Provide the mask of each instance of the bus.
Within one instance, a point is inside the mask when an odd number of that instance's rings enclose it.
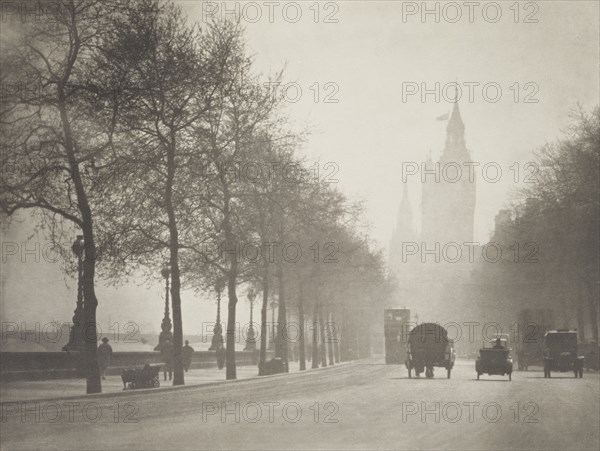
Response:
[[[406,347],[410,330],[410,310],[405,308],[391,308],[384,310],[384,328],[385,350],[385,360],[386,364],[404,364],[406,360]]]

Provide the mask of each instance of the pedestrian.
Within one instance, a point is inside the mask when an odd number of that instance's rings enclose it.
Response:
[[[185,345],[182,349],[182,359],[184,368],[186,372],[187,372],[191,364],[192,358],[192,356],[194,352],[194,348],[189,345],[189,341],[185,339]]]
[[[166,339],[161,347],[161,357],[164,363],[163,370],[164,380],[167,381],[167,372],[168,374],[168,379],[172,381],[173,367],[173,357],[174,349],[173,345],[169,339]]]
[[[98,348],[97,354],[98,362],[101,373],[102,379],[105,379],[105,374],[106,370],[111,364],[113,352],[112,347],[108,344],[109,340],[107,337],[103,337],[101,341],[102,341]]]
[[[222,369],[224,367],[225,363],[226,353],[226,349],[221,341],[217,346],[216,352],[216,356],[218,369]]]

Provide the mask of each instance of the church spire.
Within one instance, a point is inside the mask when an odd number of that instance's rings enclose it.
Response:
[[[460,113],[457,96],[455,96],[452,113],[447,125],[447,130],[445,150],[444,154],[448,153],[453,154],[462,154],[462,151],[466,149],[464,137],[465,127]]]
[[[465,127],[463,122],[461,116],[457,99],[455,99],[453,106],[453,110],[447,126],[447,132],[452,131],[464,131]]]

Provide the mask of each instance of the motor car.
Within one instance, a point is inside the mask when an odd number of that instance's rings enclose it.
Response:
[[[475,363],[475,367],[477,375],[477,380],[479,380],[481,375],[485,374],[490,375],[508,375],[509,382],[512,380],[513,364],[513,360],[511,354],[511,350],[508,346],[508,335],[503,334],[490,341],[484,343],[479,352],[479,356]],[[500,342],[498,347],[498,339]]]
[[[583,378],[584,357],[578,355],[578,334],[577,330],[559,329],[557,330],[551,330],[546,333],[544,337],[544,352],[543,356],[544,366],[544,378],[550,378],[553,371],[564,372],[573,371],[576,378]]]

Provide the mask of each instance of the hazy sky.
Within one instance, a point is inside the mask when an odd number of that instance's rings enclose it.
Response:
[[[524,163],[531,160],[531,150],[556,138],[568,123],[569,110],[579,102],[588,110],[599,103],[599,9],[597,1],[568,1],[520,2],[516,24],[514,1],[498,2],[501,17],[494,23],[498,10],[491,2],[478,2],[469,21],[469,7],[457,1],[462,17],[452,24],[459,10],[444,3],[428,2],[429,9],[440,8],[439,24],[432,13],[423,19],[419,13],[402,16],[421,7],[421,2],[277,2],[270,21],[268,3],[258,1],[247,7],[241,2],[250,50],[256,54],[257,69],[267,74],[286,66],[285,81],[296,83],[288,88],[289,114],[299,128],[309,124],[312,133],[303,150],[311,162],[336,162],[340,187],[353,199],[364,199],[374,239],[387,248],[402,193],[401,174],[402,162],[422,163],[430,150],[435,160],[443,149],[446,122],[434,120],[452,108],[442,97],[438,103],[431,93],[422,101],[420,94],[402,97],[408,86],[434,90],[437,82],[443,95],[446,84],[457,81],[464,92],[459,104],[466,129],[466,141],[474,160],[482,165],[496,162],[504,172],[497,183],[486,182],[478,171],[475,239],[485,243],[493,226],[494,215],[504,205],[516,174],[508,168],[519,161],[522,180]],[[67,290],[55,265],[38,265],[32,270],[43,279],[35,281],[35,291],[23,276],[32,273],[29,265],[13,264],[10,269],[2,265],[6,286],[6,314],[17,319],[28,317],[71,319],[74,299],[73,284]],[[109,311],[122,320],[134,320],[157,330],[161,323],[163,290],[158,286],[147,289],[130,286],[116,290],[99,287],[99,322],[107,321]],[[214,303],[183,294],[184,332],[199,332],[199,322],[214,320]],[[179,2],[194,20],[202,22],[206,15],[223,13],[221,1],[204,6],[198,1]],[[409,177],[410,200],[419,219],[420,185],[418,176]],[[248,318],[245,296],[240,303],[240,318]],[[298,102],[293,102],[298,85],[303,90]],[[474,85],[472,103],[468,97],[468,84]],[[25,239],[27,229],[24,225],[18,235]],[[502,90],[496,102],[491,102],[497,95],[495,86]],[[524,103],[527,96],[538,103]],[[293,24],[299,10],[303,15]],[[453,95],[453,89],[446,89],[445,94]],[[32,310],[29,305],[41,306]]]
[[[403,99],[403,83],[414,83],[433,91],[439,82],[441,94],[447,84],[457,81],[463,90],[460,106],[466,129],[466,141],[474,160],[482,165],[496,161],[504,172],[497,183],[486,182],[478,173],[476,220],[476,240],[485,241],[493,224],[493,217],[506,199],[508,189],[514,185],[514,173],[508,168],[515,162],[525,163],[531,159],[531,149],[557,137],[567,123],[569,109],[579,102],[589,109],[598,103],[598,28],[598,2],[539,2],[521,3],[516,24],[514,2],[499,2],[501,18],[493,24],[497,10],[488,2],[478,2],[469,21],[469,8],[458,1],[462,18],[451,24],[458,10],[442,2],[428,2],[429,10],[439,9],[439,24],[433,14],[420,17],[421,2],[347,2],[320,3],[318,23],[313,2],[299,2],[303,16],[293,24],[297,9],[289,1],[274,5],[271,24],[268,4],[255,2],[260,8],[240,5],[251,49],[256,53],[257,66],[266,73],[275,71],[286,64],[286,80],[300,84],[304,96],[288,109],[299,123],[310,123],[313,133],[304,151],[315,161],[334,162],[340,167],[337,176],[343,189],[351,196],[365,199],[375,238],[384,246],[388,244],[401,194],[401,170],[403,162],[423,162],[430,149],[435,160],[443,149],[446,123],[434,119],[450,110],[450,106],[442,97],[437,103],[434,94],[427,95],[424,103],[418,94]],[[222,3],[181,2],[199,22],[213,14],[227,14]],[[332,94],[334,89],[328,82],[338,86],[337,103],[314,102],[314,83],[319,83],[321,94]],[[408,180],[414,210],[419,208],[421,186],[417,175]],[[467,83],[480,83],[473,86],[473,101],[469,103]],[[295,86],[291,85],[287,93],[291,101],[295,96]],[[495,104],[495,86],[503,91]],[[527,95],[538,103],[523,103]],[[415,14],[408,14],[414,6],[420,10]],[[323,23],[326,17],[338,23]],[[445,97],[454,93],[450,86]],[[263,14],[254,24],[258,11]]]

